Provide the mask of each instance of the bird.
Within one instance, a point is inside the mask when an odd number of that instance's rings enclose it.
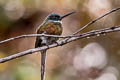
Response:
[[[41,25],[37,28],[36,32],[38,33],[36,34],[43,34],[52,35],[56,35],[60,36],[62,34],[63,30],[62,23],[62,19],[74,13],[75,13],[75,11],[71,11],[73,12],[70,12],[62,16],[60,16],[60,15],[56,13],[52,13],[47,16]],[[42,47],[43,46],[52,44],[56,42],[59,38],[57,37],[58,38],[53,37],[55,38],[51,37],[47,37],[41,36],[43,37],[37,36],[36,39],[35,44],[35,48]],[[41,52],[41,80],[44,80],[45,66],[46,54],[46,50],[39,51]]]

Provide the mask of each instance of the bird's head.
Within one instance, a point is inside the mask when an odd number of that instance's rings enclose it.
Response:
[[[54,13],[53,13],[47,16],[47,20],[58,21],[60,21],[64,18],[76,12],[71,12],[66,14],[62,16],[58,15],[60,14]]]
[[[47,18],[48,20],[59,21],[61,20],[61,16],[60,15],[56,13],[53,13],[47,16]]]

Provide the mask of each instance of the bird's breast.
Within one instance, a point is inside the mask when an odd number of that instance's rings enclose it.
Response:
[[[42,33],[45,32],[46,34],[53,35],[61,35],[62,33],[62,27],[61,23],[56,23],[58,22],[54,23],[56,22],[52,23],[54,22],[50,22],[40,27],[40,32],[38,33]]]

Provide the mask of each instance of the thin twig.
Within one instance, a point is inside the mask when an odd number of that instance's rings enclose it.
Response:
[[[71,35],[69,36],[73,36],[77,34],[84,29],[93,24],[104,17],[120,9],[119,7],[114,9],[113,9],[110,11],[99,17],[91,21],[87,24],[75,32]],[[67,40],[66,41],[70,39],[69,37],[65,39]]]
[[[25,55],[32,54],[32,53],[47,49],[55,47],[64,45],[71,42],[76,40],[81,39],[88,37],[97,35],[98,34],[106,34],[107,33],[120,31],[120,24],[119,26],[115,26],[108,28],[96,30],[94,30],[84,33],[80,34],[79,37],[72,37],[68,40],[66,42],[66,39],[59,41],[56,43],[50,44],[52,45],[42,46],[44,47],[30,49],[22,52],[17,53],[7,57],[3,58],[0,59],[0,63],[3,63],[17,58],[21,57]]]
[[[6,42],[18,39],[22,38],[31,37],[35,37],[39,36],[43,37],[41,36],[48,37],[52,37],[61,38],[65,38],[76,37],[74,36],[63,36],[53,35],[41,34],[31,34],[27,35],[22,35],[14,37],[1,41],[0,40],[0,44],[2,44]]]
[[[37,37],[38,36],[43,37],[41,36],[45,37],[49,37],[62,38],[68,38],[75,37],[79,37],[79,35],[75,35],[65,36],[51,35],[43,34],[30,34],[26,35],[22,35],[14,37],[4,40],[0,41],[0,44],[7,43],[5,42],[11,41],[22,38],[33,37]]]
[[[110,11],[99,17],[91,21],[87,24],[72,34],[72,35],[76,35],[77,34],[84,29],[96,22],[106,16],[114,12],[115,12],[120,9],[120,8],[116,8],[114,9],[113,9]]]

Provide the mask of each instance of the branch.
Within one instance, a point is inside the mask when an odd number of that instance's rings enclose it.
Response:
[[[117,8],[113,9],[110,11],[99,17],[91,21],[87,24],[72,34],[74,35],[78,34],[78,33],[87,27],[91,25],[104,17],[110,14],[119,10],[120,10],[120,8]]]
[[[76,40],[88,37],[93,36],[100,34],[104,34],[114,32],[120,31],[120,25],[118,26],[114,26],[110,28],[101,29],[97,30],[94,30],[84,33],[81,34],[76,37],[73,37],[69,38],[66,42],[66,39],[59,41],[56,43],[50,44],[52,45],[44,46],[39,48],[35,48],[31,49],[21,52],[17,53],[7,57],[3,58],[0,59],[0,63],[3,63],[11,60],[14,59],[21,57],[25,55],[32,54],[32,53],[47,49],[57,47],[57,46],[61,46]]]
[[[15,37],[10,38],[2,41],[0,41],[0,44],[2,44],[6,42],[11,41],[22,38],[31,37],[36,37],[38,36],[43,37],[41,36],[46,37],[50,37],[63,38],[67,38],[76,37],[74,36],[63,36],[53,35],[41,34],[30,34],[28,35],[22,35]]]

